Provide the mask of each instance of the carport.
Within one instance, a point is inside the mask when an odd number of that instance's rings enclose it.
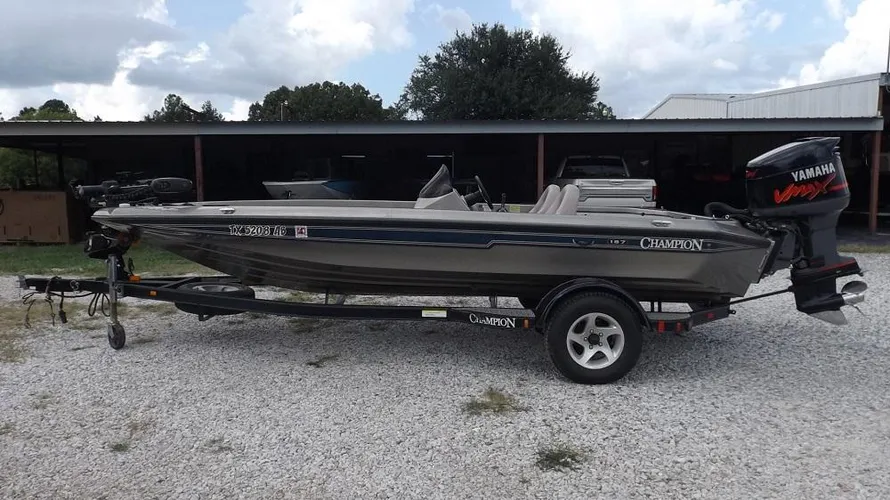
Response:
[[[454,167],[455,178],[481,176],[496,199],[503,191],[511,203],[530,203],[536,199],[564,156],[572,154],[619,154],[625,157],[634,175],[656,178],[662,203],[667,208],[698,212],[705,202],[717,198],[739,204],[744,198],[743,167],[749,159],[794,138],[817,135],[835,135],[842,138],[842,151],[853,196],[850,206],[867,210],[871,232],[876,232],[879,194],[878,173],[864,170],[865,158],[872,156],[872,165],[879,165],[880,137],[885,125],[882,117],[861,118],[775,119],[666,119],[590,121],[497,121],[441,122],[412,121],[369,123],[251,122],[191,123],[105,122],[0,122],[0,146],[52,153],[60,159],[53,189],[65,189],[65,158],[78,158],[87,162],[86,182],[97,182],[121,171],[138,171],[147,176],[181,176],[195,180],[198,199],[267,198],[262,180],[288,180],[295,167],[307,158],[362,154],[370,159],[368,176],[377,180],[380,197],[412,197],[414,183],[400,181],[427,178],[442,162]]]

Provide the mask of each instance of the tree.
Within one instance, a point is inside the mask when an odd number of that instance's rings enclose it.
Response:
[[[500,23],[490,27],[486,24],[474,25],[470,33],[457,33],[453,39],[441,45],[435,56],[422,55],[400,100],[400,108],[416,113],[423,119],[436,120],[477,119],[587,119],[615,118],[609,107],[596,101],[600,88],[598,78],[592,73],[573,74],[566,64],[570,54],[563,49],[555,38],[549,35],[536,36],[529,30],[515,30],[510,32]]]
[[[393,108],[385,108],[379,95],[373,94],[361,84],[334,83],[329,81],[314,83],[303,86],[297,86],[292,89],[282,86],[267,93],[261,102],[255,102],[250,106],[248,121],[377,121],[402,119],[404,114]]]
[[[198,113],[192,111],[179,95],[173,94],[168,94],[165,98],[162,107],[148,115],[144,115],[143,121],[150,122],[217,122],[225,120],[222,115],[212,104],[208,99],[203,103],[200,110],[194,110]]]
[[[18,121],[41,120],[81,120],[76,111],[63,101],[58,99],[51,99],[46,101],[38,108],[28,106],[21,109],[17,115],[10,120]]]
[[[54,188],[59,186],[58,155],[53,152],[38,152],[8,148],[0,148],[0,186],[6,186],[17,187],[28,184],[37,185],[44,188]],[[62,100],[56,99],[46,100],[38,109],[31,106],[23,107],[18,114],[8,121],[57,120],[71,120],[82,121],[75,110]],[[84,161],[65,157],[63,161],[64,174],[65,178],[80,177],[86,172],[86,165]]]

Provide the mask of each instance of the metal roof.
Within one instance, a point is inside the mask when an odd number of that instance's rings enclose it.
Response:
[[[883,119],[874,116],[862,117],[803,119],[660,119],[640,120],[634,119],[578,121],[544,120],[514,121],[492,121],[474,120],[447,122],[419,121],[400,121],[365,123],[303,122],[224,122],[202,123],[186,122],[176,123],[140,122],[0,122],[0,137],[147,136],[286,135],[403,135],[420,134],[424,135],[544,134],[631,134],[654,133],[722,133],[878,131],[883,129]]]
[[[723,94],[670,94],[645,115],[644,119],[720,118],[733,119],[869,117],[880,116],[877,104],[880,88],[890,85],[890,73],[874,73],[859,76],[800,86],[754,93]],[[706,106],[703,101],[710,102]]]

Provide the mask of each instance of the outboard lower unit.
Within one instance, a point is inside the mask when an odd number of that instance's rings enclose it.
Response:
[[[766,224],[776,245],[763,272],[768,273],[790,266],[792,289],[798,310],[833,324],[845,324],[846,320],[840,307],[850,305],[863,301],[867,285],[862,281],[849,282],[841,292],[837,292],[837,278],[863,273],[855,258],[838,255],[836,228],[841,213],[849,204],[850,194],[839,150],[840,137],[801,138],[772,150],[750,161],[746,169],[746,187],[748,215]]]

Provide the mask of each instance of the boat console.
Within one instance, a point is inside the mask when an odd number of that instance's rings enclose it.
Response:
[[[483,211],[487,205],[489,210],[496,211],[487,191],[479,176],[474,176],[479,190],[462,196],[453,188],[450,170],[444,164],[440,169],[421,190],[413,208],[423,209],[471,211],[477,203],[484,202]],[[575,185],[567,185],[562,188],[554,184],[550,184],[537,202],[527,213],[534,214],[544,214],[573,215],[577,214],[577,207],[580,195],[580,189]]]

